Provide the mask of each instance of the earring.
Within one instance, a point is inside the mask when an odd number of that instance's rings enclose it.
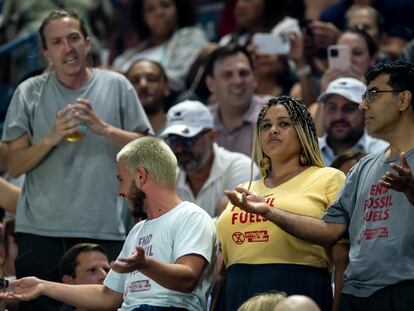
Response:
[[[302,149],[300,152],[299,163],[303,166],[305,166],[307,162],[306,156],[305,155]]]
[[[264,158],[261,160],[259,164],[261,169],[265,171],[268,171],[270,169],[271,161],[270,163],[270,158],[266,157],[262,157]]]

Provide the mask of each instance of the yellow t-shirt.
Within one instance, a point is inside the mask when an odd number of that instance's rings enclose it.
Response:
[[[310,265],[314,267],[329,268],[331,264],[325,251],[322,247],[306,242],[287,233],[271,222],[258,215],[247,213],[229,203],[226,209],[217,220],[217,235],[221,244],[224,262],[227,267],[235,263],[254,264],[266,264],[277,263]],[[274,188],[267,188],[262,179],[252,183],[251,190],[264,197],[270,206],[299,214],[320,218],[339,192],[345,180],[345,175],[339,170],[328,167],[323,168],[315,167],[309,167],[301,173],[280,185]],[[246,182],[242,187],[248,187]]]

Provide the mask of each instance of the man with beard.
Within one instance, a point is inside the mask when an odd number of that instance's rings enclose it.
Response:
[[[17,277],[35,275],[51,281],[60,281],[58,264],[63,254],[72,246],[82,241],[100,244],[106,249],[110,260],[115,259],[123,244],[125,232],[116,208],[117,183],[111,178],[116,170],[115,155],[124,145],[152,130],[149,122],[132,86],[125,77],[117,73],[88,67],[87,60],[91,45],[84,23],[73,11],[57,10],[50,13],[44,20],[39,30],[43,54],[53,67],[51,71],[29,79],[20,84],[13,96],[5,121],[2,140],[9,144],[8,170],[12,178],[26,174],[16,213],[16,229],[19,248],[16,263]],[[41,297],[38,301],[18,305],[20,310],[58,310],[59,303]]]
[[[197,101],[186,100],[174,106],[168,111],[166,128],[161,135],[172,149],[178,160],[178,166],[177,191],[181,198],[194,202],[208,212],[211,217],[217,216],[227,204],[224,194],[224,190],[233,188],[249,179],[251,162],[250,158],[243,154],[229,151],[215,144],[216,136],[212,115],[206,106]],[[258,175],[257,166],[253,163],[253,174]]]
[[[158,63],[154,61],[146,59],[140,59],[131,65],[129,69],[125,74],[128,79],[133,85],[136,91],[151,124],[156,136],[158,136],[164,129],[166,120],[165,105],[166,98],[170,93],[167,76],[162,66]]]
[[[326,135],[319,139],[319,146],[326,166],[329,166],[335,157],[350,149],[367,153],[371,153],[383,150],[388,144],[384,141],[370,136],[366,133],[364,123],[364,113],[358,107],[362,100],[362,95],[364,94],[366,87],[362,82],[354,78],[338,78],[330,83],[324,93],[319,96],[318,101],[323,102],[323,123]]]
[[[168,310],[172,311],[189,310],[201,311],[206,309],[206,299],[212,279],[214,269],[216,241],[214,224],[206,212],[192,202],[182,202],[175,189],[177,160],[170,148],[160,139],[153,137],[144,137],[129,143],[117,155],[118,166],[119,194],[127,199],[136,208],[143,209],[149,218],[135,225],[128,235],[120,254],[102,285],[70,285],[45,281],[32,277],[11,281],[13,293],[2,293],[0,297],[10,297],[23,300],[29,300],[41,295],[46,295],[70,305],[75,305],[81,308],[96,310],[147,310],[155,311]]]

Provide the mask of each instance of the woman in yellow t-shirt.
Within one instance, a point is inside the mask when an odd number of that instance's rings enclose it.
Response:
[[[254,294],[270,291],[282,291],[289,295],[300,294],[308,296],[315,300],[323,311],[330,311],[332,307],[332,294],[330,270],[332,264],[323,248],[294,237],[260,215],[245,212],[230,203],[218,219],[217,226],[217,234],[220,241],[224,263],[226,268],[224,282],[216,307],[217,310],[233,311]],[[319,218],[336,197],[346,176],[338,170],[324,166],[320,152],[314,122],[302,101],[286,96],[270,99],[258,115],[253,145],[256,161],[260,164],[261,176],[259,180],[247,183],[241,186],[261,196],[267,202],[267,208],[275,207],[296,213]]]

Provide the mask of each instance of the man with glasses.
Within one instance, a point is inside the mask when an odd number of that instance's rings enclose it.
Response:
[[[386,142],[372,137],[366,133],[364,123],[364,113],[357,108],[362,99],[366,86],[359,80],[352,78],[338,78],[330,83],[324,93],[317,100],[323,103],[323,123],[326,134],[319,139],[319,144],[325,165],[329,166],[335,157],[350,149],[366,153],[370,153],[382,150],[387,146]]]
[[[372,136],[383,139],[389,143],[389,148],[377,153],[366,156],[357,163],[347,177],[344,187],[338,197],[328,209],[322,220],[289,213],[276,208],[271,209],[260,197],[240,189],[244,194],[241,201],[234,191],[227,194],[232,203],[247,211],[259,214],[295,236],[326,247],[331,247],[348,231],[350,241],[349,264],[344,276],[344,283],[338,311],[405,311],[412,310],[414,303],[414,228],[412,224],[414,217],[414,179],[412,171],[414,161],[414,65],[409,63],[397,62],[387,64],[381,63],[370,69],[365,76],[368,83],[360,108],[365,114],[367,131]]]
[[[227,203],[224,196],[224,190],[233,188],[249,179],[251,161],[248,157],[240,153],[231,152],[215,144],[216,134],[212,115],[207,107],[200,102],[187,100],[174,106],[168,111],[166,128],[161,135],[172,149],[178,160],[179,170],[177,178],[177,191],[182,199],[194,202],[208,212],[211,217],[217,216]],[[258,173],[257,165],[254,165],[254,174]]]

